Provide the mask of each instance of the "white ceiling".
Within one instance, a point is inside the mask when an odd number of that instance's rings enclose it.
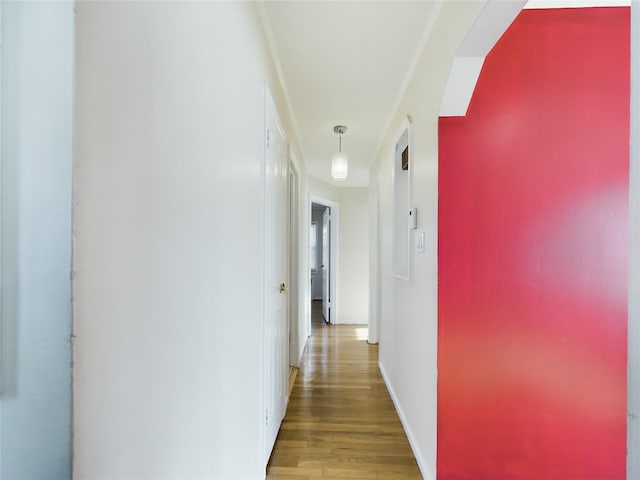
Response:
[[[266,1],[260,5],[267,35],[278,62],[303,154],[310,174],[328,182],[343,186],[367,186],[369,179],[368,169],[407,79],[412,74],[416,59],[426,39],[432,15],[436,15],[439,1],[294,1]],[[341,145],[349,158],[349,176],[345,182],[333,182],[330,173],[330,158],[338,148],[338,136],[332,131],[335,124],[348,126]]]
[[[274,56],[301,149],[310,175],[340,186],[367,186],[369,182],[369,168],[405,88],[444,0],[336,0],[260,0],[258,4],[269,43]],[[472,0],[488,4],[487,20],[476,29],[478,34],[467,43],[475,50],[493,45],[496,21],[500,25],[503,14],[494,14],[505,0]],[[332,128],[337,125],[348,126],[341,145],[349,158],[349,176],[345,182],[333,182],[330,172],[331,155],[338,149],[338,139]],[[628,5],[630,0],[530,0],[525,8],[560,8],[569,6]],[[519,9],[523,2],[507,0]],[[504,31],[510,20],[499,30]]]

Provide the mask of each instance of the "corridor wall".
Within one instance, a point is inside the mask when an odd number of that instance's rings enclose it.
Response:
[[[290,143],[290,156],[298,162],[300,226],[308,224],[306,173],[256,3],[250,2],[76,2],[76,113],[74,183],[74,337],[74,477],[80,479],[201,478],[227,480],[263,480],[265,476],[264,447],[264,253],[263,160],[265,84],[270,90]],[[299,294],[309,303],[307,254],[299,261]],[[307,228],[298,237],[301,252],[309,251]],[[307,329],[302,323],[298,330],[303,348]]]
[[[626,424],[629,110],[629,8],[524,10],[487,57],[466,117],[439,119],[438,299],[438,420],[437,479],[461,478],[490,479],[625,478]]]
[[[452,60],[458,47],[484,7],[483,2],[442,2],[434,11],[426,26],[425,37],[429,39],[417,54],[415,71],[408,72],[407,89],[401,93],[398,104],[372,166],[370,207],[376,230],[370,237],[372,255],[370,273],[371,298],[377,302],[371,310],[380,320],[379,345],[379,365],[408,437],[424,478],[434,479],[436,472],[437,303],[437,205],[438,163],[437,159],[438,115]],[[411,179],[411,207],[418,210],[417,229],[412,231],[409,249],[410,277],[408,281],[398,279],[392,275],[394,208],[394,189],[393,165],[396,141],[408,116],[411,120],[413,140],[410,157]],[[416,253],[415,232],[425,232],[424,253]]]

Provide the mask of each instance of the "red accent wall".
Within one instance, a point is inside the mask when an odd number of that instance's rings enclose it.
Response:
[[[487,57],[467,117],[439,119],[439,313],[437,479],[535,480],[620,479],[625,478],[628,219],[629,81],[630,10],[626,7],[523,11]]]

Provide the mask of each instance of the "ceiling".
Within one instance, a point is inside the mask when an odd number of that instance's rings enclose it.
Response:
[[[266,1],[260,4],[266,31],[284,84],[285,95],[292,111],[294,125],[309,174],[322,180],[342,186],[367,186],[369,181],[369,167],[392,116],[426,38],[431,15],[436,15],[439,2],[433,1]],[[332,128],[337,125],[346,125],[347,130],[342,139],[342,150],[349,156],[349,175],[345,182],[333,182],[330,172],[331,155],[338,150],[338,138]]]
[[[441,7],[443,0],[333,0],[263,0],[258,3],[267,36],[290,110],[294,129],[310,175],[339,186],[367,186],[369,182],[369,166],[377,155],[377,150],[390,122]],[[474,51],[483,46],[482,58],[496,41],[494,33],[499,36],[517,12],[498,13],[504,0],[475,0],[485,2],[486,22],[480,22],[470,48]],[[349,174],[346,181],[336,183],[331,177],[331,156],[338,150],[338,138],[332,129],[337,125],[348,126],[342,142],[343,151],[349,156]],[[599,5],[608,6],[629,4],[629,0],[529,0],[527,8],[556,8]],[[519,10],[524,2],[513,2]],[[503,26],[503,17],[509,19]]]

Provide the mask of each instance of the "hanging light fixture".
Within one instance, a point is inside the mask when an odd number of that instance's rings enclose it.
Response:
[[[339,135],[339,152],[335,153],[332,157],[331,167],[331,171],[333,179],[337,181],[342,181],[346,179],[348,174],[348,159],[346,154],[342,153],[341,148],[341,136],[347,131],[345,126],[334,126],[334,132]]]

